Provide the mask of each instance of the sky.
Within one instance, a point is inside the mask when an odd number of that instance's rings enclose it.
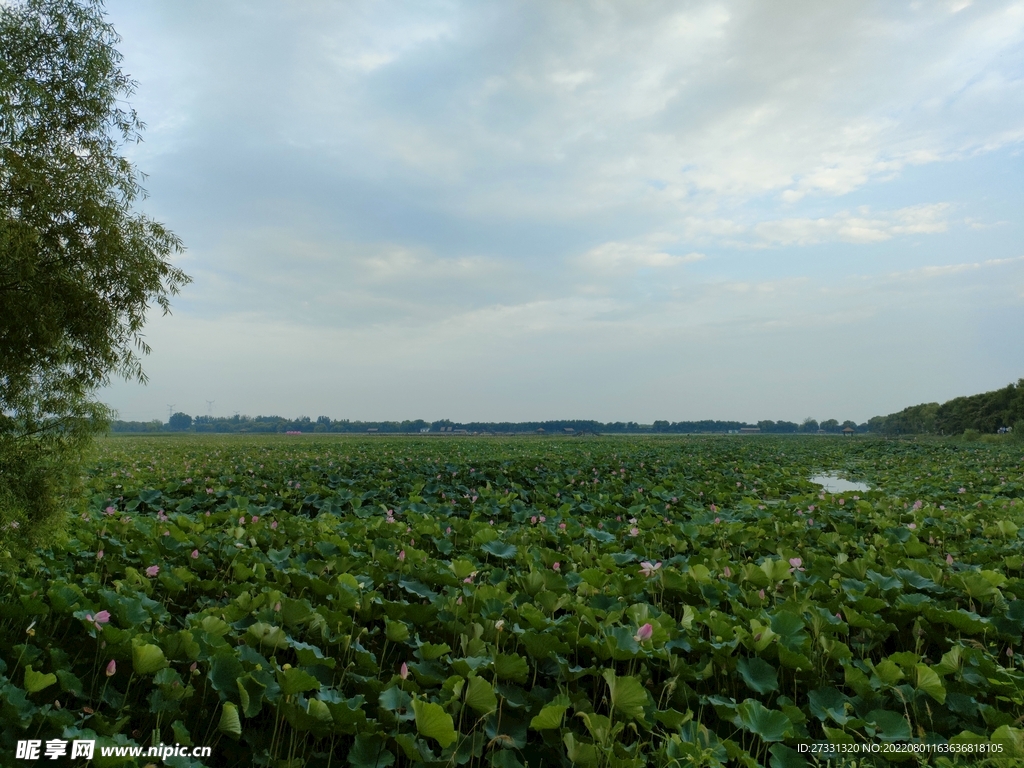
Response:
[[[445,1],[265,2],[261,0],[107,0],[108,17],[122,38],[123,69],[139,83],[131,103],[147,126],[142,143],[124,149],[146,178],[148,197],[138,208],[180,235],[187,250],[174,261],[193,277],[166,317],[153,310],[146,328],[148,385],[115,381],[100,394],[126,420],[167,419],[168,412],[375,419],[529,420],[866,419],[911,405],[999,388],[1024,376],[1024,2],[652,2]]]

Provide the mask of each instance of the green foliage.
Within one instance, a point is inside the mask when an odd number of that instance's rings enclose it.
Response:
[[[426,438],[269,438],[108,439],[88,478],[89,507],[63,547],[43,547],[5,574],[0,594],[0,750],[9,750],[26,732],[57,739],[77,728],[107,744],[213,740],[215,765],[552,765],[799,765],[804,742],[1001,744],[1010,760],[1022,745],[1024,594],[1024,488],[1018,444],[747,438],[444,441]],[[824,468],[863,479],[874,489],[855,495],[827,494],[804,479]],[[862,766],[886,765],[886,755],[860,755]]]
[[[10,539],[10,525],[17,522],[21,537],[55,525],[63,502],[74,495],[80,457],[92,434],[104,428],[108,413],[91,395],[114,374],[143,379],[140,356],[148,351],[140,333],[151,301],[167,311],[169,298],[189,279],[167,259],[180,248],[178,240],[159,224],[131,211],[142,191],[135,168],[118,152],[124,143],[137,141],[141,126],[135,114],[121,106],[135,86],[119,69],[118,39],[95,0],[25,0],[0,6],[0,314],[0,527],[0,535]]]
[[[187,430],[192,426],[193,420],[191,416],[181,412],[177,412],[170,417],[168,423],[168,428],[174,431],[183,431]]]
[[[973,440],[984,434],[993,434],[1002,428],[1013,427],[1014,433],[1018,432],[1016,425],[1024,420],[1024,378],[1016,384],[1011,384],[1001,389],[975,395],[955,398],[942,404],[930,403],[909,407],[897,413],[871,418],[867,424],[871,431],[878,434],[895,435],[926,434],[963,435],[965,439]]]

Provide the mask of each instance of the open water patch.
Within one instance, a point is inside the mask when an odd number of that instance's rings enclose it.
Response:
[[[856,491],[866,491],[870,490],[869,485],[861,482],[850,481],[837,475],[828,473],[830,474],[820,474],[809,478],[810,482],[823,486],[825,491],[831,493],[840,493]]]

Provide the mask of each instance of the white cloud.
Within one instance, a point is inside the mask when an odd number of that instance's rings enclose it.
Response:
[[[811,245],[826,242],[839,241],[864,244],[883,242],[897,236],[917,234],[934,234],[944,232],[949,228],[945,216],[950,207],[947,203],[917,205],[888,212],[873,213],[865,207],[855,212],[843,211],[832,216],[813,219],[802,219],[792,218],[761,222],[751,229],[758,243],[768,246]]]
[[[705,259],[707,255],[697,252],[691,252],[684,255],[674,255],[658,249],[655,245],[640,243],[608,242],[594,248],[579,257],[575,262],[587,270],[606,271],[633,270],[645,268],[666,268],[677,267]]]

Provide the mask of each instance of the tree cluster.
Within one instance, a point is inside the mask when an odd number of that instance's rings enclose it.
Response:
[[[1001,389],[975,395],[958,397],[941,404],[929,403],[909,407],[891,415],[874,417],[868,421],[871,431],[888,435],[918,434],[959,435],[968,430],[975,430],[981,433],[994,433],[1003,428],[1011,427],[1015,433],[1024,433],[1024,378]]]
[[[164,227],[131,209],[143,192],[138,171],[120,152],[124,145],[138,140],[142,126],[136,114],[123,106],[135,85],[119,68],[118,38],[96,0],[28,0],[0,6],[0,535],[15,528],[27,533],[55,516],[74,487],[80,460],[94,433],[103,427],[109,412],[93,395],[113,374],[144,380],[140,359],[148,350],[140,331],[152,303],[167,311],[169,298],[190,279],[168,259],[181,248],[178,239]]]

